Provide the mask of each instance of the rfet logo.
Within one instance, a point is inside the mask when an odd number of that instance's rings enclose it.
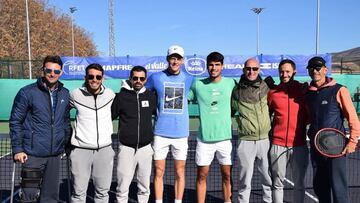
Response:
[[[185,62],[185,68],[188,73],[192,75],[202,75],[206,70],[206,61],[204,59],[195,57],[197,58],[188,58]]]
[[[82,64],[78,64],[72,60],[67,60],[63,65],[63,70],[65,74],[70,75],[84,75],[85,73],[85,71],[86,65]]]

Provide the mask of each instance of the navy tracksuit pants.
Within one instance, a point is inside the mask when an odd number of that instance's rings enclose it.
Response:
[[[322,155],[312,146],[311,149],[311,159],[314,173],[313,182],[314,191],[318,198],[320,203],[349,203],[347,177],[346,173],[347,169],[346,156],[335,158],[329,158]]]

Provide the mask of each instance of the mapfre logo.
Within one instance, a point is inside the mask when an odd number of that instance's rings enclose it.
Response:
[[[85,70],[86,66],[82,64],[77,64],[73,61],[71,60],[66,61],[63,65],[63,72],[68,75],[80,75],[78,74],[82,75],[85,74]]]
[[[204,59],[200,58],[188,58],[185,63],[185,68],[188,73],[192,75],[202,75],[206,70],[206,61]]]

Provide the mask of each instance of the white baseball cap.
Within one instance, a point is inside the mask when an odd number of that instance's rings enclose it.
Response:
[[[167,52],[167,56],[174,55],[172,54],[177,54],[181,56],[183,59],[184,55],[184,49],[181,47],[177,45],[173,45],[169,47]]]

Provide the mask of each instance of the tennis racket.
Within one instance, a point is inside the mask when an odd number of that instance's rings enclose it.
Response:
[[[329,157],[334,158],[343,156],[342,152],[345,148],[346,144],[348,143],[348,139],[345,134],[337,129],[331,128],[324,128],[320,130],[319,130],[315,136],[314,143],[316,148],[319,153],[327,157]]]

